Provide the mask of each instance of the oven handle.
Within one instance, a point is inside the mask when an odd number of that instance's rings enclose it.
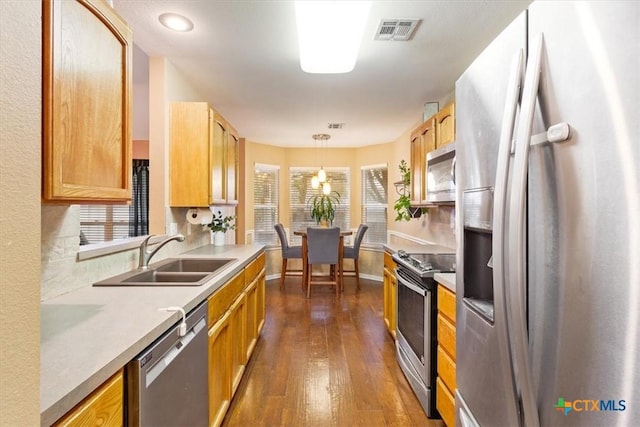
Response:
[[[404,286],[405,286],[424,297],[425,296],[426,296],[428,291],[423,288],[416,285],[410,282],[405,278],[403,277],[402,273],[397,270],[399,269],[396,269],[396,276],[398,280],[398,283],[403,285]]]

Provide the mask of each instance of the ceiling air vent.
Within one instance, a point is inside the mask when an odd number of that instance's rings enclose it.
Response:
[[[378,40],[405,41],[409,40],[413,34],[417,26],[421,20],[419,19],[382,19],[375,35],[374,40]]]
[[[343,123],[329,123],[328,125],[328,129],[341,129],[346,125]]]

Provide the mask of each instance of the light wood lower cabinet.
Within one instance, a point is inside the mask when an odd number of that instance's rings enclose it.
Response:
[[[456,368],[455,364],[456,356],[456,330],[455,325],[456,313],[455,294],[439,283],[437,293],[438,304],[437,327],[438,340],[437,357],[437,367],[438,374],[436,388],[436,406],[443,420],[447,426],[455,426],[455,400],[454,395],[456,388]]]
[[[232,395],[235,393],[244,373],[247,360],[246,335],[247,318],[246,303],[246,294],[244,291],[235,301],[230,310],[231,351],[231,385]]]
[[[124,386],[123,371],[120,370],[79,404],[62,418],[53,425],[66,427],[79,426],[94,426],[117,427],[123,426],[124,422],[124,405],[123,401],[124,397]]]
[[[209,425],[215,427],[220,426],[242,379],[247,364],[254,349],[264,322],[266,312],[265,299],[265,254],[263,253],[251,262],[244,269],[216,291],[208,300],[209,350]]]
[[[395,263],[388,252],[385,251],[384,256],[383,285],[383,319],[388,330],[394,339],[396,339],[396,322],[397,316],[396,312],[397,300],[397,280],[395,274]]]
[[[208,377],[209,389],[209,426],[219,426],[222,422],[231,401],[231,348],[230,312],[228,311],[209,329],[208,336],[209,373]]]

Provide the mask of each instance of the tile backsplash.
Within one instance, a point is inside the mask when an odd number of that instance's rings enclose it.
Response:
[[[90,285],[95,282],[130,270],[137,267],[138,259],[137,248],[85,260],[78,261],[80,224],[80,207],[76,205],[41,205],[41,300],[47,300],[59,295]],[[186,222],[186,209],[167,209],[166,215],[168,222],[177,222],[178,231],[187,237],[185,242],[167,245],[161,249],[152,262],[166,258],[209,243],[209,233],[200,226],[194,226]]]

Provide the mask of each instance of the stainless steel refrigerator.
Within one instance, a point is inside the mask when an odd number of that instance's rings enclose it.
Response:
[[[457,361],[456,417],[458,426],[621,426],[640,425],[640,1],[536,1],[482,52],[456,83],[457,185]]]

